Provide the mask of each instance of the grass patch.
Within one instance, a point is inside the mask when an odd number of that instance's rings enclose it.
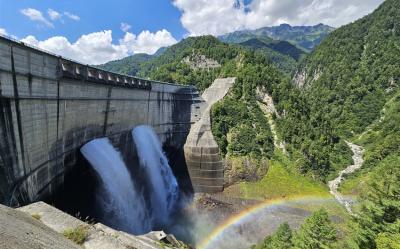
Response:
[[[346,177],[344,181],[339,185],[338,191],[344,195],[352,195],[357,196],[365,190],[367,184],[370,180],[370,174],[364,170],[364,171],[357,172],[356,175],[351,175]]]
[[[85,241],[88,236],[88,228],[90,228],[86,225],[83,225],[79,226],[74,229],[68,229],[63,232],[63,234],[65,237],[79,245],[82,245]]]
[[[329,196],[329,192],[327,186],[296,173],[289,173],[288,171],[282,162],[275,159],[270,160],[270,166],[266,175],[259,181],[254,183],[244,182],[240,183],[240,191],[243,198],[254,199],[264,199],[283,198],[298,196]]]
[[[33,214],[30,216],[37,220],[40,220],[41,219],[41,215],[39,214]]]

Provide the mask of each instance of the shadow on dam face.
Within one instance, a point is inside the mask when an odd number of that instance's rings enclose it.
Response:
[[[103,217],[103,213],[97,201],[97,196],[101,191],[101,187],[102,183],[98,174],[80,152],[76,154],[76,163],[64,176],[64,184],[55,192],[50,196],[43,200],[47,203],[73,216],[89,222],[100,222],[106,225],[113,226],[107,219],[107,217]],[[168,159],[171,168],[179,184],[180,198],[184,201],[193,197],[193,189],[188,172],[184,156],[183,147],[174,143],[172,136],[168,136],[163,144],[163,149]],[[110,139],[115,147],[119,150],[131,176],[135,178],[135,187],[140,189],[149,184],[144,176],[145,172],[139,165],[139,161],[130,131],[125,134]],[[180,210],[179,209],[180,205],[178,205],[175,216],[179,217]],[[168,231],[168,227],[156,227],[155,229],[160,229]],[[145,196],[145,199],[149,200],[151,196]]]

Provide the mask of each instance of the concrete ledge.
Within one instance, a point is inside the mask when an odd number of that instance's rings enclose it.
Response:
[[[29,214],[1,205],[0,206],[0,248],[5,249],[55,249],[53,248],[62,249],[79,249],[81,247],[73,243],[57,232],[53,230],[37,219],[31,216],[35,213]]]
[[[202,177],[207,178],[215,177],[218,178],[224,178],[224,171],[223,169],[215,170],[203,170],[189,169],[189,173],[192,177],[193,178],[198,178],[196,177],[204,178]]]
[[[198,185],[194,185],[194,191],[200,193],[215,193],[222,192],[223,190],[223,186],[209,186],[197,184]]]
[[[55,231],[61,233],[68,229],[75,229],[80,226],[86,226],[88,230],[88,236],[82,246],[87,249],[125,249],[129,248],[144,249],[165,249],[166,239],[168,240],[168,235],[161,231],[148,233],[144,235],[136,236],[123,232],[115,230],[100,223],[92,224],[88,224],[57,209],[43,202],[38,202],[18,209],[30,215],[38,215],[40,222]],[[169,244],[167,246],[168,248],[175,249],[181,248],[184,244],[173,238],[172,241],[176,241],[177,245]],[[81,248],[72,246],[68,248]],[[163,243],[159,242],[162,240]]]

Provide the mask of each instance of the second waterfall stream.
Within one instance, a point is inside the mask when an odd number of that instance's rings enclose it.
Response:
[[[148,126],[139,126],[132,130],[132,136],[139,161],[139,165],[126,165],[119,151],[114,148],[108,138],[101,138],[90,141],[81,148],[81,152],[97,173],[102,185],[97,188],[97,201],[102,213],[102,222],[110,225],[118,229],[135,234],[142,234],[148,232],[158,226],[166,225],[169,221],[169,218],[179,197],[179,189],[177,181],[169,165],[159,140],[153,129]]]

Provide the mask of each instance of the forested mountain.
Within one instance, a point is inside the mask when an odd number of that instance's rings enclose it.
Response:
[[[274,65],[285,74],[290,75],[294,72],[297,67],[300,60],[307,53],[288,42],[284,41],[273,40],[268,38],[264,38],[251,38],[238,44],[240,45],[255,51],[255,52],[265,56],[269,63]]]
[[[135,76],[140,70],[143,63],[150,60],[150,59],[154,57],[152,55],[144,54],[135,54],[131,56],[129,56],[120,60],[111,61],[101,65],[97,65],[97,67],[110,71],[123,74]]]
[[[257,52],[266,57],[267,61],[275,66],[285,74],[290,75],[294,72],[301,58],[324,38],[333,28],[322,24],[314,26],[298,26],[294,27],[285,24],[275,27],[267,27],[252,31],[239,31],[218,37],[224,43],[237,44]],[[169,48],[160,48],[154,55],[138,54],[133,55],[120,60],[109,62],[98,67],[119,73],[134,75],[139,75],[143,77],[147,77],[152,69],[166,62],[166,58],[171,58],[183,52],[192,45],[192,39],[186,39],[181,42]],[[181,82],[186,83],[188,79],[179,79],[175,78],[176,82]],[[166,53],[168,54],[159,60],[156,58]],[[173,80],[169,77],[168,80]]]
[[[255,38],[266,37],[271,38],[275,40],[287,41],[298,47],[306,51],[311,51],[315,46],[319,45],[324,38],[331,32],[335,29],[324,24],[320,24],[313,26],[292,26],[288,24],[281,24],[280,26],[266,27],[254,30],[248,30],[238,31],[224,35],[219,37],[220,40],[229,43],[241,43],[250,39]]]
[[[354,135],[360,133],[370,124],[379,117],[385,102],[392,97],[398,89],[400,73],[400,37],[399,22],[400,12],[399,1],[393,0],[388,0],[373,13],[353,23],[340,28],[330,34],[307,58],[300,67],[294,80],[296,86],[279,106],[281,111],[285,110],[285,118],[279,120],[281,133],[284,139],[302,152],[305,157],[305,163],[302,167],[305,171],[312,169],[318,171],[320,175],[328,175],[332,164],[332,156],[337,154],[334,148],[340,145],[341,137],[349,138]],[[275,98],[283,98],[281,96],[274,94]]]
[[[285,92],[281,87],[271,92],[282,115],[278,121],[280,133],[287,143],[291,155],[295,158],[300,151],[298,166],[302,172],[313,172],[311,176],[326,179],[332,170],[349,157],[342,140],[347,139],[352,140],[365,147],[365,160],[362,170],[352,176],[349,182],[344,184],[343,189],[360,195],[360,204],[349,235],[346,248],[396,248],[400,239],[400,153],[399,96],[400,72],[400,0],[387,0],[371,14],[359,20],[335,30],[302,62],[291,85],[287,85]]]
[[[325,106],[330,113],[327,118],[333,120],[339,132],[347,136],[360,132],[375,119],[379,117],[379,113],[385,103],[398,87],[400,74],[400,20],[400,14],[399,1],[388,0],[372,14],[353,23],[334,31],[307,59],[299,69],[295,78],[295,84],[303,88],[304,94],[314,102],[310,109],[317,109],[321,106]]]
[[[98,65],[98,67],[115,72],[131,75],[139,75],[143,77],[149,77],[153,69],[171,61],[171,59],[181,58],[181,60],[191,53],[191,49],[196,39],[189,38],[182,41],[175,45],[168,48],[160,48],[154,55],[140,54],[135,54],[120,60],[112,61],[102,65]],[[299,61],[305,54],[305,52],[288,42],[275,40],[265,36],[261,36],[254,38],[257,36],[251,36],[247,41],[246,38],[243,42],[237,45],[253,50],[266,57],[267,61],[275,66],[284,73],[290,75],[294,73]],[[168,80],[175,82],[187,83],[189,79],[175,78],[168,78]],[[216,61],[220,58],[215,54],[210,57],[214,57]],[[165,53],[167,55],[158,58]],[[212,43],[211,46],[216,45],[216,43]],[[197,79],[199,77],[191,75]],[[218,42],[219,46],[223,43]],[[233,48],[234,46],[229,47]]]

